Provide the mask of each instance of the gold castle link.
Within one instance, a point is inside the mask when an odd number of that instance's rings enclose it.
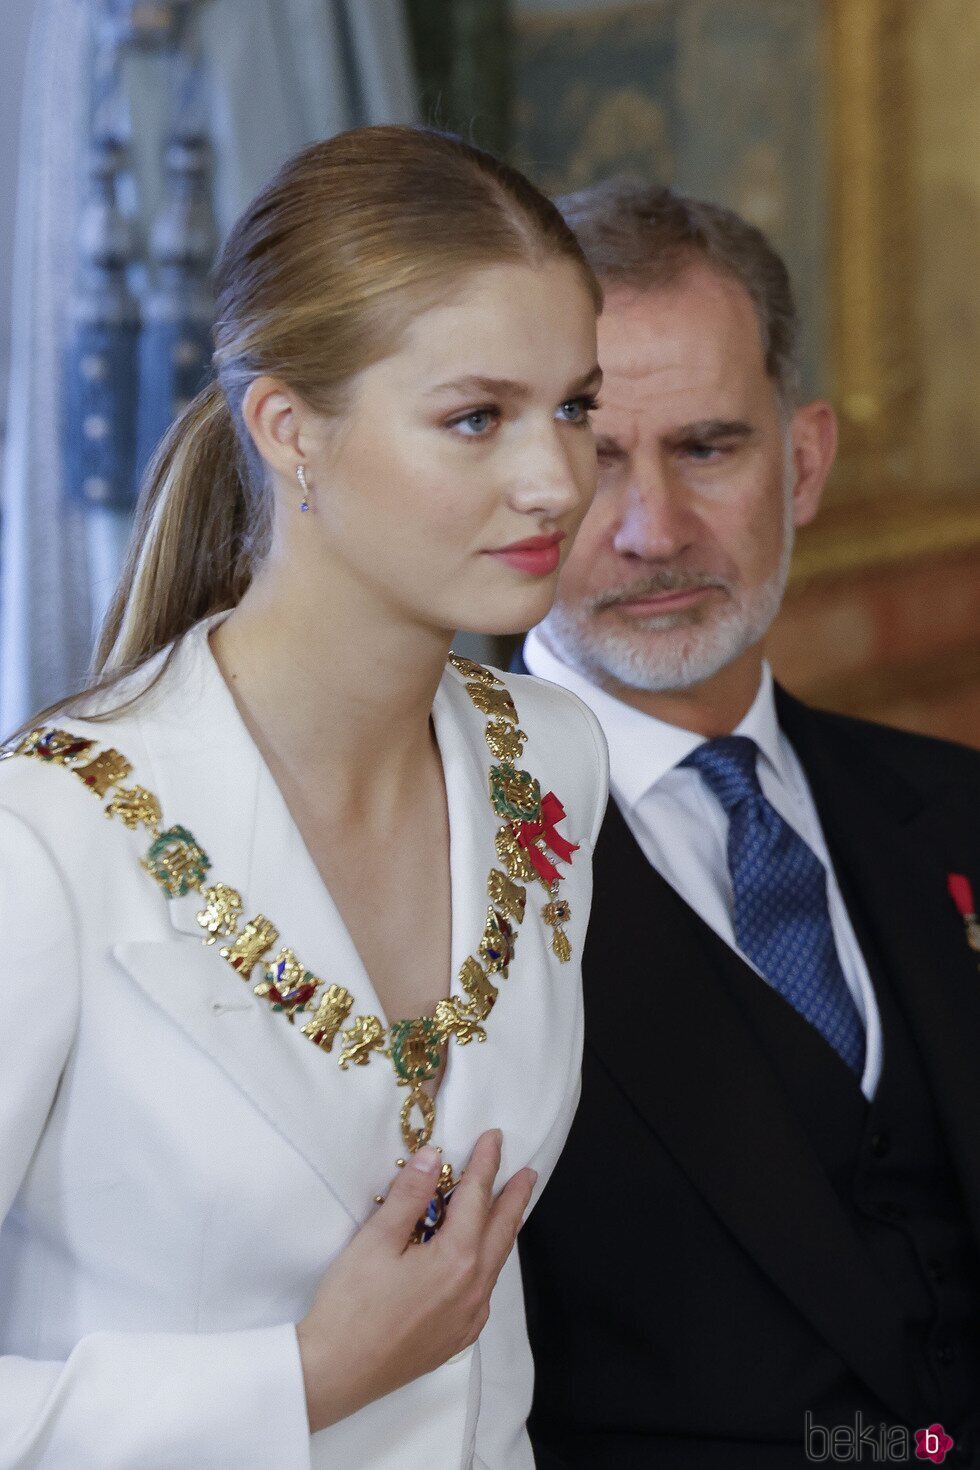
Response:
[[[131,832],[145,826],[154,842],[141,864],[170,898],[200,890],[204,905],[197,915],[205,946],[226,939],[219,956],[249,984],[257,965],[267,966],[254,992],[292,1021],[294,1013],[313,1012],[301,1033],[326,1053],[340,1034],[339,1068],[364,1067],[376,1052],[392,1061],[398,1086],[411,1089],[400,1109],[401,1132],[407,1149],[413,1153],[432,1139],[437,1105],[421,1084],[436,1075],[441,1064],[439,1048],[453,1039],[461,1046],[486,1041],[486,1022],[500,993],[491,976],[507,978],[526,907],[526,884],[540,878],[528,856],[528,843],[541,844],[541,837],[523,838],[519,820],[506,820],[494,836],[497,865],[491,868],[486,882],[490,905],[476,954],[465,958],[457,976],[463,994],[440,999],[433,1015],[397,1022],[387,1029],[376,1015],[350,1016],[355,999],[345,987],[319,981],[288,948],[279,974],[267,959],[280,937],[276,925],[261,913],[241,924],[246,909],[240,893],[225,883],[206,881],[211,861],[187,829],[177,826],[163,830],[160,801],[144,787],[121,785],[134,768],[118,750],[96,751],[96,742],[62,730],[39,727],[5,755],[19,755],[70,769],[102,801],[105,816],[119,819]],[[513,762],[521,757],[527,736],[519,727],[514,699],[494,673],[473,661],[451,653],[448,660],[460,675],[473,706],[489,718],[484,733],[489,752],[498,761]],[[541,915],[553,930],[552,948],[562,962],[570,958],[571,948],[562,926],[571,918],[568,903],[553,896]],[[521,778],[521,793],[539,793],[538,785],[526,772],[508,773],[507,782]],[[453,1183],[451,1166],[444,1164],[440,1193],[448,1193]],[[557,880],[548,890],[557,893]]]

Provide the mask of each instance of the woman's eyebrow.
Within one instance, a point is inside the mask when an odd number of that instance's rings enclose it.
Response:
[[[431,396],[452,391],[463,393],[478,393],[516,398],[526,398],[530,391],[527,385],[514,380],[489,377],[478,375],[468,375],[436,385],[426,390],[426,395]]]
[[[598,390],[602,384],[604,375],[600,366],[596,363],[586,374],[571,385],[567,391],[570,396],[592,390]]]
[[[490,377],[477,374],[471,374],[436,385],[426,390],[426,396],[433,396],[451,391],[461,393],[476,393],[522,400],[530,396],[531,390],[528,385],[511,379]],[[586,374],[571,385],[566,394],[571,396],[597,386],[602,382],[602,370],[595,364]]]

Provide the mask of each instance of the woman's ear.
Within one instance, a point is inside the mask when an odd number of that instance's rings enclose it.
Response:
[[[299,445],[306,406],[276,378],[261,375],[248,386],[242,405],[243,421],[262,459],[280,479],[293,483],[296,479],[296,470],[303,458]]]
[[[832,405],[826,399],[817,399],[802,405],[794,411],[790,426],[793,472],[793,520],[796,528],[809,524],[817,514],[825,485],[836,455],[838,436],[837,418]]]

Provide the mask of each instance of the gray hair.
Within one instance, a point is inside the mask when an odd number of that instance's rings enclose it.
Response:
[[[673,284],[692,263],[699,260],[734,279],[749,295],[756,310],[767,372],[787,407],[797,402],[800,394],[799,319],[787,267],[763,233],[734,211],[709,202],[683,196],[665,187],[621,176],[559,198],[556,203],[576,235],[593,270],[603,284],[652,289]]]

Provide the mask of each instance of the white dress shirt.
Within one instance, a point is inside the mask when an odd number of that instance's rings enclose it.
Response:
[[[695,769],[678,765],[704,740],[701,735],[664,722],[626,704],[556,658],[534,629],[525,641],[524,658],[530,672],[575,692],[597,716],[609,744],[610,792],[648,861],[711,928],[738,953],[733,924],[733,895],[727,860],[728,816]],[[866,1052],[861,1091],[870,1100],[874,1095],[882,1065],[882,1039],[879,1013],[870,977],[840,891],[809,785],[796,754],[777,721],[771,669],[767,664],[753,705],[733,733],[751,738],[759,748],[758,775],[764,796],[816,854],[826,869],[830,918],[843,973],[866,1029]]]

